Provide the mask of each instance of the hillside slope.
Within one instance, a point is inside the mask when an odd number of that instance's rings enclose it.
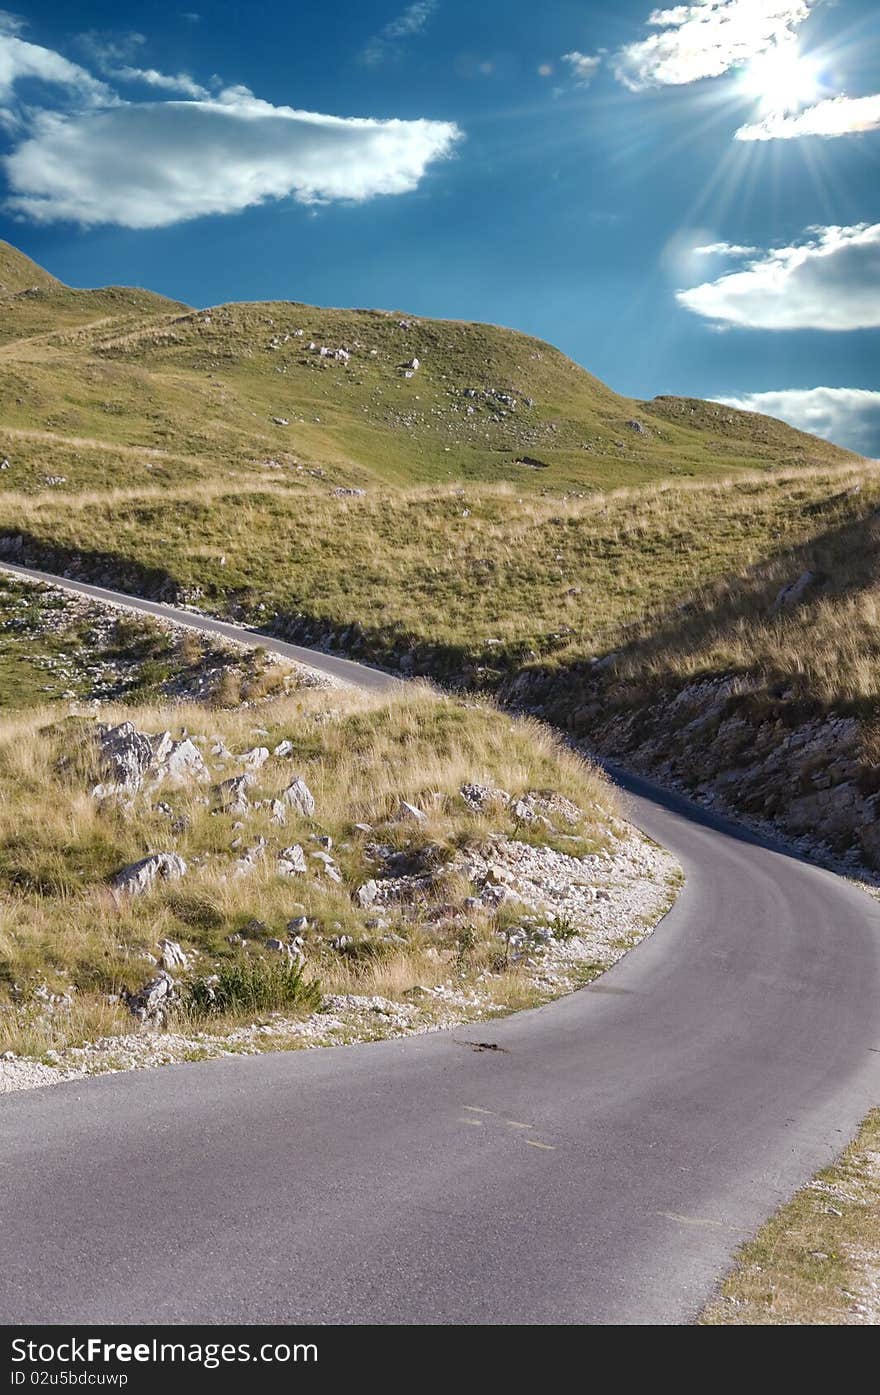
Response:
[[[17,464],[7,486],[37,491],[47,474],[74,488],[117,487],[170,474],[176,479],[318,468],[346,485],[509,481],[524,489],[595,489],[678,475],[705,477],[750,468],[826,465],[851,460],[849,453],[767,418],[712,404],[665,398],[646,403],[621,397],[550,345],[514,331],[488,325],[417,319],[398,312],[319,309],[291,302],[228,305],[198,312],[145,291],[114,287],[86,292],[65,287],[5,244],[0,247],[0,282],[8,285],[0,330],[0,449]]]
[[[624,400],[545,343],[497,327],[412,319],[396,312],[320,310],[288,302],[193,311],[138,291],[74,291],[50,284],[6,297],[8,340],[0,358],[0,549],[16,559],[164,599],[196,601],[211,611],[415,673],[493,690],[541,711],[591,745],[670,780],[677,780],[880,866],[878,505],[878,467],[769,419],[690,399],[661,398],[649,404]],[[33,280],[34,270],[13,258],[6,279]]]

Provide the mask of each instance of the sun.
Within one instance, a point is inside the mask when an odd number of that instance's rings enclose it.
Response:
[[[818,66],[812,59],[801,54],[795,43],[778,45],[753,59],[743,71],[743,86],[748,93],[759,100],[762,110],[767,113],[792,111],[810,103],[819,95],[821,86]]]

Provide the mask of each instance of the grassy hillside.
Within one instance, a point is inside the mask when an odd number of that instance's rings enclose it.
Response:
[[[721,649],[721,633],[738,636],[739,660],[749,663],[749,634],[758,650],[766,641],[752,622],[744,626],[735,596],[755,594],[755,620],[763,612],[776,635],[782,620],[766,616],[777,587],[808,567],[812,548],[831,547],[839,537],[842,557],[815,562],[828,578],[785,623],[793,623],[835,590],[853,594],[872,579],[873,547],[854,547],[847,527],[868,524],[880,499],[876,470],[866,466],[842,472],[815,472],[743,478],[720,484],[669,485],[583,498],[519,496],[508,487],[370,491],[362,497],[336,497],[300,485],[241,488],[222,483],[78,495],[0,496],[0,531],[24,531],[33,556],[62,567],[78,552],[84,574],[119,578],[134,589],[181,589],[211,610],[243,615],[251,621],[354,630],[345,643],[357,653],[411,655],[431,673],[484,670],[485,682],[536,660],[562,667],[632,644],[633,666],[647,660],[652,634],[660,638],[650,664],[678,664],[683,674],[725,665],[737,657]],[[824,661],[824,691],[872,693],[874,678]],[[797,665],[809,663],[810,625],[797,644]]]
[[[45,290],[61,289],[61,283],[53,276],[13,246],[0,240],[0,297],[6,297],[30,289],[39,288]]]
[[[662,913],[669,893],[661,878],[654,888],[639,838],[630,838],[615,817],[615,796],[603,778],[533,724],[417,689],[378,699],[348,689],[313,690],[232,711],[191,704],[101,708],[104,723],[132,722],[143,740],[165,731],[202,754],[181,778],[162,778],[152,765],[140,788],[114,791],[102,757],[96,715],[70,716],[56,706],[4,718],[0,728],[0,1048],[32,1055],[137,1027],[123,1000],[154,974],[170,940],[183,955],[174,962],[175,1006],[165,1023],[184,1030],[218,1029],[280,1013],[312,1013],[325,993],[381,994],[395,1000],[425,1002],[423,1025],[430,1026],[431,990],[441,984],[489,993],[493,1011],[537,1000],[526,955],[515,954],[506,932],[525,924],[535,927],[535,955],[542,925],[562,944],[595,920],[608,928],[602,905],[575,927],[505,895],[503,868],[481,893],[460,861],[490,843],[499,861],[513,844],[544,858],[563,849],[584,884],[607,885],[616,876],[609,852],[631,843],[654,915],[648,922],[625,921],[607,952],[614,959]],[[182,871],[136,896],[115,890],[113,878],[124,867],[158,851],[184,859]],[[552,817],[524,822],[513,800],[534,789]],[[296,779],[305,780],[315,802],[310,811],[285,800],[284,792]],[[459,789],[477,781],[491,797],[483,810],[468,804]],[[282,952],[293,923],[305,958],[305,971]],[[372,903],[359,890],[374,877],[394,893]],[[294,847],[301,863],[293,874],[282,872],[278,854]],[[233,779],[241,785],[232,804],[221,782]],[[602,967],[592,959],[581,966],[583,982]]]
[[[197,312],[146,292],[122,288],[82,291],[63,286],[6,245],[0,246],[0,280],[6,287],[0,333],[0,448],[14,467],[0,485],[38,493],[48,475],[72,489],[123,487],[166,480],[305,476],[348,485],[510,481],[522,492],[589,490],[642,483],[668,476],[720,477],[741,469],[795,467],[845,462],[849,454],[769,419],[710,404],[669,398],[647,403],[622,398],[551,346],[514,331],[487,325],[416,319],[400,312],[319,309],[290,302],[229,305]]]
[[[495,327],[413,319],[399,312],[320,310],[288,302],[190,311],[132,292],[76,292],[48,285],[40,303],[75,307],[81,321],[44,334],[21,324],[0,355],[0,531],[21,557],[144,593],[195,600],[214,611],[416,672],[518,693],[587,740],[675,777],[712,783],[719,770],[750,812],[776,813],[796,796],[807,801],[842,783],[830,841],[851,849],[860,824],[875,826],[876,710],[880,687],[875,511],[880,503],[876,466],[766,418],[690,399],[660,398],[649,404],[624,400],[545,343]],[[803,756],[805,788],[784,790],[780,771],[750,787],[742,753],[779,746],[778,722],[799,728],[837,713],[859,728]],[[135,297],[119,315],[97,315],[94,296]],[[777,605],[777,593],[810,573],[793,604]],[[796,805],[794,827],[821,818],[809,802]],[[709,684],[696,706],[678,696],[703,679]],[[750,711],[730,716],[730,682]],[[880,833],[859,845],[880,862]],[[690,724],[700,719],[700,759]]]

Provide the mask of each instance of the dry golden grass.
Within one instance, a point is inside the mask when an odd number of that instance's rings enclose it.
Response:
[[[880,474],[870,464],[736,477],[718,483],[676,482],[574,498],[518,494],[510,484],[380,489],[359,498],[338,498],[315,480],[225,485],[221,481],[50,498],[21,495],[0,497],[0,525],[65,550],[112,557],[169,575],[186,589],[199,588],[209,609],[243,614],[259,623],[272,614],[362,631],[362,653],[421,652],[431,673],[471,671],[490,683],[531,661],[562,667],[615,650],[620,677],[654,680],[736,670],[789,678],[824,701],[871,699],[878,691],[880,641],[876,510],[880,502]],[[809,569],[823,578],[795,610],[774,612],[777,590]]]
[[[740,1251],[735,1269],[723,1283],[718,1298],[707,1307],[700,1321],[707,1325],[876,1325],[880,1320],[880,1110],[874,1110],[865,1121],[859,1134],[837,1163],[823,1172],[785,1207]]]
[[[99,803],[89,793],[99,776],[91,717],[59,719],[57,709],[6,718],[0,730],[0,1004],[0,1049],[29,1050],[61,1045],[132,1022],[106,998],[144,982],[161,938],[180,941],[201,976],[241,952],[227,938],[257,920],[265,929],[246,931],[249,954],[262,954],[261,941],[271,935],[284,936],[287,920],[304,913],[312,923],[307,963],[326,991],[355,991],[397,997],[417,983],[427,987],[454,973],[504,966],[496,931],[504,915],[475,917],[473,937],[462,947],[459,924],[428,923],[439,904],[459,905],[469,889],[459,876],[443,875],[421,903],[392,914],[389,928],[401,941],[387,941],[353,899],[353,891],[373,873],[363,848],[372,838],[414,852],[430,845],[439,864],[492,828],[514,832],[514,824],[501,808],[491,819],[470,813],[457,792],[468,781],[500,785],[513,794],[544,787],[564,793],[585,812],[578,832],[584,852],[608,840],[615,799],[605,780],[532,722],[513,721],[488,705],[462,702],[416,687],[390,699],[347,690],[311,691],[230,712],[188,705],[104,710],[104,721],[132,720],[139,729],[199,735],[215,783],[239,772],[241,764],[209,755],[216,737],[235,753],[289,739],[297,749],[293,759],[270,758],[249,797],[269,800],[301,773],[316,796],[314,819],[292,817],[281,829],[271,823],[269,809],[253,809],[239,829],[235,815],[220,812],[207,784],[140,794],[129,808]],[[186,858],[188,875],[134,900],[115,894],[108,885],[115,871],[150,852],[174,850]],[[337,885],[316,870],[292,880],[275,873],[275,851],[298,841],[310,853],[318,835],[330,836],[343,882]],[[55,994],[73,990],[74,1010],[46,1014],[35,992],[42,985]],[[235,859],[262,836],[268,840],[265,854],[247,876],[235,876]],[[396,821],[401,798],[425,810],[426,822],[413,826]],[[344,955],[328,947],[328,937],[344,933],[355,941]],[[171,806],[179,831],[155,805],[161,799]],[[516,998],[515,974],[501,994]],[[370,824],[375,834],[359,832],[356,823]]]

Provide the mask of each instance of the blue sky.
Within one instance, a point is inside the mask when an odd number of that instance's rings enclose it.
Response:
[[[642,397],[668,392],[732,400],[766,410],[880,457],[880,9],[875,0],[697,0],[656,12],[643,0],[478,0],[336,0],[331,4],[275,3],[111,4],[32,3],[0,14],[0,233],[71,284],[138,283],[198,305],[233,299],[286,298],[501,322],[550,339],[619,391]]]

